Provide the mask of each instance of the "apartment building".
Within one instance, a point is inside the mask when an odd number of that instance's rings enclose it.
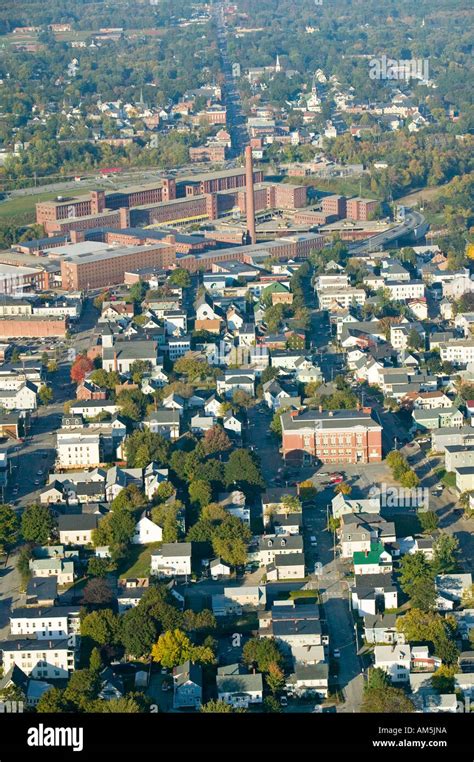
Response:
[[[402,280],[398,281],[392,280],[386,280],[383,287],[390,292],[390,299],[397,301],[406,301],[406,300],[423,298],[425,295],[425,284],[420,280],[414,280],[406,281]]]
[[[102,435],[99,430],[89,429],[81,429],[80,431],[74,430],[58,431],[56,435],[57,466],[64,468],[75,468],[96,467],[103,461],[103,446]]]
[[[453,341],[440,344],[440,357],[442,361],[448,361],[457,364],[467,364],[474,361],[474,340],[469,339]]]
[[[80,632],[79,606],[53,606],[51,607],[26,607],[13,609],[10,616],[11,635],[18,636],[34,637],[39,640],[58,639],[65,639]]]
[[[67,638],[35,639],[18,638],[0,642],[0,651],[2,652],[3,666],[5,674],[14,666],[19,667],[25,674],[30,676],[34,679],[67,679],[75,668],[75,649],[71,639]]]
[[[325,289],[318,292],[318,296],[319,306],[321,310],[325,310],[330,309],[333,304],[336,303],[346,310],[353,304],[362,305],[365,303],[367,297],[364,289],[348,287],[344,287],[323,288]]]

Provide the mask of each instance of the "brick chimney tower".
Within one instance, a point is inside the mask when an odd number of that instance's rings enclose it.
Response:
[[[253,166],[252,149],[250,145],[245,148],[246,185],[246,209],[247,223],[250,240],[253,245],[257,242],[256,232],[255,217],[254,189],[253,174]]]

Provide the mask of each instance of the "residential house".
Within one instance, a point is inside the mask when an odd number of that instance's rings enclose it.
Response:
[[[192,543],[188,542],[177,542],[175,543],[164,543],[159,550],[155,551],[151,554],[151,573],[161,577],[169,577],[186,576],[191,576]]]
[[[398,632],[396,626],[397,614],[368,614],[364,616],[364,637],[367,642],[373,644],[385,644],[404,643],[404,638],[403,634]]]
[[[411,649],[409,644],[391,644],[389,645],[376,645],[374,649],[374,664],[375,668],[382,669],[390,678],[392,682],[397,683],[401,682],[408,683],[411,666]]]
[[[212,597],[212,609],[214,614],[218,617],[233,615],[241,615],[243,611],[264,608],[266,604],[266,590],[265,586],[240,585],[233,587],[225,587],[222,594],[214,594]]]
[[[92,544],[92,532],[97,528],[100,514],[80,513],[82,514],[72,514],[60,515],[58,520],[59,538],[61,543],[65,545],[76,545],[83,546]]]
[[[454,608],[455,604],[459,604],[464,593],[470,589],[472,585],[472,573],[463,573],[457,574],[454,573],[450,574],[436,574],[435,581],[437,596],[437,605],[440,610],[449,610]]]
[[[143,425],[151,431],[151,432],[159,434],[165,438],[172,441],[178,439],[180,435],[180,425],[181,421],[179,412],[173,409],[169,410],[164,409],[160,409],[151,412],[143,421]]]
[[[355,575],[362,574],[379,574],[387,572],[393,572],[392,555],[384,548],[383,544],[376,542],[372,542],[369,550],[359,551],[353,553],[353,562]]]
[[[235,708],[248,708],[249,705],[256,704],[261,704],[263,700],[263,678],[261,673],[246,673],[240,664],[225,665],[227,666],[218,667],[216,681],[218,699],[230,705]]]
[[[147,517],[146,512],[143,512],[135,527],[134,535],[130,541],[134,544],[143,545],[156,542],[161,542],[163,537],[163,531],[162,527],[153,522],[150,518]]]
[[[388,609],[396,609],[398,606],[398,598],[397,589],[393,582],[391,574],[384,573],[382,574],[372,575],[360,574],[356,576],[351,592],[352,604],[353,609],[357,610],[360,616],[368,614],[374,615],[381,613]]]
[[[202,669],[201,665],[192,663],[188,660],[173,669],[173,709],[199,709],[202,702],[203,682]]]

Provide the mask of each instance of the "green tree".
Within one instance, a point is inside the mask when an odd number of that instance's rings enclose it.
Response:
[[[135,699],[130,696],[124,696],[122,697],[113,699],[102,702],[102,707],[101,711],[104,713],[117,713],[119,714],[140,713],[142,710],[139,703]]]
[[[436,591],[434,579],[428,576],[413,583],[410,596],[411,605],[424,611],[429,611],[435,607],[436,599]]]
[[[53,393],[52,388],[46,385],[43,385],[38,392],[38,396],[40,400],[42,405],[46,406],[53,401]]]
[[[365,686],[367,690],[376,690],[383,689],[390,685],[390,680],[387,674],[383,669],[379,668],[370,668],[368,676],[366,686]]]
[[[418,516],[422,529],[424,533],[430,533],[434,532],[437,528],[439,523],[439,519],[437,515],[434,511],[419,511]]]
[[[52,687],[42,694],[36,706],[37,713],[45,713],[58,714],[67,712],[71,710],[70,705],[64,694],[64,690],[56,687]]]
[[[101,656],[100,651],[97,647],[94,647],[91,652],[89,663],[89,668],[91,672],[96,673],[100,673],[102,666],[102,660]]]
[[[416,710],[412,702],[406,695],[402,689],[392,687],[391,685],[378,688],[370,688],[365,690],[361,708],[362,713],[385,713],[389,714],[404,713],[411,713]]]
[[[454,676],[457,668],[448,666],[443,664],[435,671],[431,678],[431,682],[434,689],[440,694],[444,694],[453,693],[455,688],[455,683]]]
[[[133,511],[142,506],[146,503],[146,498],[142,490],[140,490],[138,486],[134,484],[130,484],[122,489],[114,499],[111,504],[112,511],[127,510]]]
[[[188,490],[191,503],[200,507],[201,508],[210,503],[212,498],[212,491],[209,484],[202,480],[195,480],[190,483]]]
[[[99,678],[97,674],[88,669],[81,669],[72,673],[63,694],[66,701],[71,703],[77,711],[86,711],[88,703],[96,698],[99,688]]]
[[[265,697],[263,701],[263,708],[265,713],[275,714],[278,713],[282,713],[282,709],[281,705],[275,696],[271,695]]]
[[[98,611],[94,611],[86,615],[81,622],[81,636],[90,638],[91,640],[100,645],[112,645],[116,643],[118,635],[119,625],[118,619],[111,609],[103,609]]]
[[[272,694],[276,694],[283,690],[285,683],[285,679],[284,672],[278,664],[274,663],[270,663],[268,666],[268,670],[266,676],[266,682],[268,687]]]
[[[235,713],[236,711],[231,705],[222,700],[216,700],[212,699],[200,706],[200,712],[205,713]]]
[[[98,556],[93,556],[88,560],[87,570],[88,576],[93,577],[100,577],[105,578],[110,570],[111,568],[111,563],[110,559],[97,557]]]
[[[401,475],[400,480],[401,485],[407,489],[414,489],[419,485],[420,481],[414,470],[409,469]]]
[[[246,642],[243,648],[242,661],[250,667],[256,666],[259,671],[263,673],[269,673],[270,669],[274,671],[274,666],[280,667],[283,662],[283,656],[274,638],[252,638]]]
[[[188,660],[204,664],[212,664],[215,658],[211,649],[204,647],[200,647],[194,646],[188,636],[182,631],[177,629],[164,632],[153,646],[151,652],[153,661],[161,663],[164,667],[171,668],[180,664]]]
[[[153,461],[157,462],[159,466],[167,466],[169,459],[169,443],[160,435],[152,432],[148,429],[134,431],[125,441],[125,450],[129,467],[140,468],[144,468]]]
[[[7,504],[0,504],[0,548],[2,552],[8,552],[15,544],[18,538],[19,526],[18,516],[11,506]]]
[[[145,375],[151,371],[151,364],[149,361],[137,360],[130,365],[130,371],[132,380],[134,384],[141,384],[142,380]]]
[[[257,489],[263,488],[265,484],[255,458],[251,452],[245,449],[236,449],[231,454],[225,466],[225,480],[228,487],[235,485],[247,492],[253,492]]]
[[[191,277],[188,271],[183,268],[176,268],[170,275],[168,278],[168,282],[171,286],[175,286],[181,288],[189,288],[191,284]]]
[[[232,516],[228,516],[213,532],[212,537],[212,545],[215,555],[233,566],[237,566],[245,564],[247,557],[247,546],[251,538],[251,533],[249,527],[236,517]]]
[[[142,606],[130,609],[123,614],[120,620],[120,640],[128,654],[137,658],[141,658],[149,656],[153,645],[157,636],[157,627],[155,621],[149,617],[146,611]]]
[[[430,565],[425,556],[422,552],[415,552],[417,553],[404,555],[400,563],[400,576],[399,580],[402,589],[410,598],[413,587],[419,581],[428,577],[433,577]]]
[[[56,527],[56,523],[50,508],[47,506],[34,504],[27,507],[22,515],[21,524],[21,531],[23,538],[27,541],[34,542],[40,544],[46,544],[51,538]]]
[[[436,540],[433,548],[434,552],[433,567],[436,574],[449,573],[455,572],[457,567],[456,556],[459,546],[459,542],[456,537],[445,534],[440,534]]]
[[[232,443],[222,426],[215,426],[205,432],[202,442],[203,450],[206,455],[210,455],[227,451],[232,448]]]

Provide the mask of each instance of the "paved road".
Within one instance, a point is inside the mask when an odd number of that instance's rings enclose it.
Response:
[[[225,27],[222,3],[216,3],[213,7],[213,14],[217,31],[217,37],[219,49],[221,55],[222,65],[225,80],[224,91],[224,100],[227,111],[227,127],[231,136],[231,149],[230,153],[232,157],[239,156],[249,141],[245,117],[243,113],[240,95],[236,86],[227,52],[227,32]]]
[[[410,237],[414,234],[418,239],[424,236],[428,228],[424,217],[420,212],[412,210],[407,210],[405,220],[398,225],[386,231],[371,237],[368,240],[353,244],[348,247],[350,254],[356,254],[367,253],[383,249],[390,243],[395,244],[398,239]]]

